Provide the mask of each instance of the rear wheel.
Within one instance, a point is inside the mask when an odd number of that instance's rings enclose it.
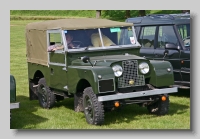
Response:
[[[166,115],[168,113],[169,107],[169,97],[170,96],[166,95],[166,100],[164,101],[161,100],[161,96],[158,101],[152,104],[147,106],[147,108],[149,112],[149,113],[159,115]]]
[[[55,96],[48,86],[47,87],[46,82],[44,78],[41,78],[38,83],[38,95],[39,103],[42,108],[48,109],[53,107],[55,103]]]
[[[89,124],[96,125],[102,125],[104,121],[104,113],[103,106],[102,102],[99,102],[97,97],[94,93],[91,87],[89,87],[85,89],[83,95],[83,104],[84,112],[86,119],[86,120]]]

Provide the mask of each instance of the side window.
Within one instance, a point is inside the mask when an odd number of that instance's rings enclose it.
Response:
[[[121,29],[120,33],[119,31],[117,35],[118,41],[118,43],[116,44],[121,45],[131,45],[136,43],[135,38],[136,40],[134,32],[132,29],[132,27],[123,27],[119,28]]]
[[[48,45],[49,43],[48,48],[48,50],[51,49],[55,48],[56,46],[57,50],[64,50],[63,45],[61,34],[58,32],[59,33],[55,32],[57,33],[49,33],[49,40]]]
[[[158,40],[158,48],[165,48],[165,46],[168,42],[169,43],[176,45],[179,45],[177,37],[174,31],[174,30],[173,26],[161,26],[159,27]]]
[[[184,24],[182,25],[177,25],[178,31],[180,36],[181,36],[183,43],[185,47],[190,47],[190,24]]]
[[[185,24],[183,25],[177,25],[178,31],[182,39],[184,39],[190,36],[190,24]]]
[[[130,37],[131,38],[135,37],[133,35],[132,27],[129,27],[127,28],[120,29],[123,31],[124,29],[124,37],[123,35],[124,39],[124,44],[122,45],[127,45],[132,44],[131,41]]]
[[[140,35],[138,40],[142,47],[148,48],[152,48],[153,50],[154,46],[154,40],[155,36],[156,26],[145,26],[147,27],[142,27]]]

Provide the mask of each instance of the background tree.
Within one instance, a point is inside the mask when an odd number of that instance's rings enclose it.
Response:
[[[183,13],[190,13],[190,10],[182,10]]]
[[[126,13],[125,18],[130,18],[130,10],[126,10]]]
[[[96,18],[100,18],[101,16],[101,10],[96,10]]]
[[[139,10],[139,15],[137,16],[145,16],[146,15],[146,11],[144,10]]]

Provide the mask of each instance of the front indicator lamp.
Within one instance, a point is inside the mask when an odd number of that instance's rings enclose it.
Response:
[[[119,107],[120,105],[120,104],[117,100],[114,104],[115,107]]]
[[[167,97],[166,99],[166,96],[162,96],[161,99],[162,101],[166,101]]]

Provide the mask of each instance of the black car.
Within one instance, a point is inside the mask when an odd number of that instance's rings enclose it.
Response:
[[[157,60],[163,60],[171,62],[174,69],[174,76],[175,84],[182,88],[190,88],[190,18],[190,14],[186,13],[187,14],[154,14],[148,15],[141,17],[128,18],[125,22],[133,23],[135,28],[137,38],[140,44],[141,44],[140,55],[147,58]]]

